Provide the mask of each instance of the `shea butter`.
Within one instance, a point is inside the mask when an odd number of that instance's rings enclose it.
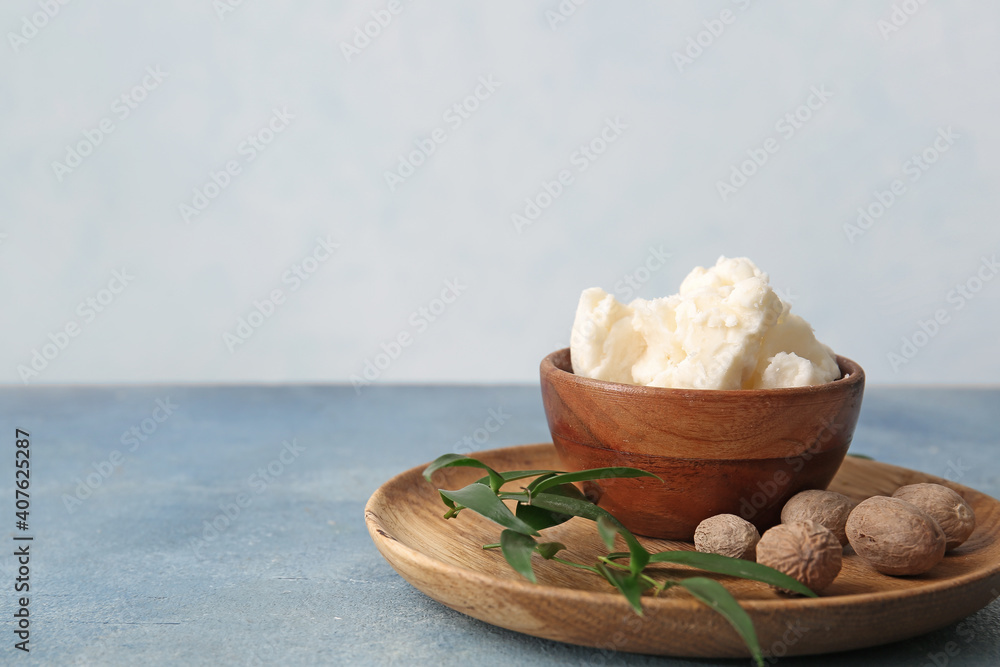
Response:
[[[585,289],[581,295],[571,335],[571,361],[575,374],[601,380],[659,387],[707,389],[762,389],[822,384],[839,378],[840,372],[832,350],[815,339],[812,328],[804,319],[790,312],[790,305],[782,300],[770,286],[768,277],[750,259],[720,257],[713,268],[696,267],[683,281],[678,294],[652,300],[636,299],[626,306],[600,288]]]

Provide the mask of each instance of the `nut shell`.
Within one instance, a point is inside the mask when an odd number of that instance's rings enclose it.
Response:
[[[819,490],[806,490],[797,494],[787,501],[781,512],[781,523],[791,523],[805,521],[814,521],[830,530],[842,545],[847,545],[848,541],[845,530],[848,517],[854,507],[854,502],[845,495],[831,491]]]
[[[930,515],[917,507],[900,499],[883,496],[874,496],[860,503],[852,512],[848,520],[846,529],[849,540],[856,553],[877,570],[885,574],[900,576],[920,574],[929,570],[942,560],[945,551],[946,539],[942,529]]]
[[[818,592],[830,585],[840,572],[842,564],[842,546],[831,531],[814,521],[803,521],[778,525],[766,531],[757,546],[757,559],[758,563],[774,568],[798,580],[812,590]]]
[[[713,553],[736,558],[755,560],[755,548],[760,538],[759,532],[754,525],[738,516],[731,514],[720,514],[705,519],[697,526],[694,536],[694,543],[697,551],[705,553]]]
[[[931,516],[939,525],[945,534],[946,542],[946,550],[954,549],[966,541],[975,529],[975,515],[970,505],[955,491],[942,485],[929,483],[920,483],[900,487],[892,496],[916,506]]]

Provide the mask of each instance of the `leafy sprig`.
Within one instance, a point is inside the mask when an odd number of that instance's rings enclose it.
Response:
[[[646,573],[647,566],[664,563],[687,565],[708,572],[758,581],[811,597],[817,596],[799,581],[774,569],[750,561],[713,554],[679,550],[650,553],[629,530],[607,511],[587,499],[573,483],[600,479],[649,477],[659,479],[656,475],[636,468],[614,467],[568,472],[545,470],[497,471],[477,459],[456,454],[445,454],[431,463],[422,474],[429,483],[434,472],[449,467],[470,467],[486,470],[486,476],[458,490],[439,489],[440,498],[448,509],[444,516],[448,520],[468,508],[503,527],[498,543],[485,545],[484,549],[498,548],[509,565],[529,582],[538,583],[531,560],[534,555],[601,576],[623,595],[637,614],[643,616],[641,596],[649,590],[654,595],[678,585],[725,618],[742,638],[758,665],[763,665],[763,657],[751,618],[727,589],[714,579],[698,576],[681,579],[657,581]],[[628,548],[627,552],[611,551],[592,565],[574,562],[557,556],[566,546],[558,542],[542,541],[540,531],[565,523],[575,516],[595,521],[599,536],[609,550],[613,549],[617,536],[621,536]],[[535,478],[519,491],[506,491],[502,488],[509,482]],[[514,512],[505,504],[504,500],[516,502]]]

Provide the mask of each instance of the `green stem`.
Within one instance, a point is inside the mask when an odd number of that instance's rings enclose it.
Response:
[[[654,595],[658,595],[664,591],[677,585],[679,582],[672,580],[664,580],[662,583],[657,585],[657,589]]]
[[[620,564],[613,561],[609,555],[604,557],[599,557],[599,560],[609,566],[618,569],[627,571],[631,570],[629,566]],[[623,555],[627,556],[630,554],[625,554]]]
[[[618,557],[626,557],[630,554],[624,553],[614,553],[603,557],[599,557],[599,560],[608,566],[619,570],[630,571],[628,566],[617,563],[611,558]],[[641,577],[654,588],[654,596],[676,583],[669,580],[667,580],[662,583],[658,582],[651,577],[643,573]]]
[[[581,569],[589,571],[596,574],[600,575],[599,571],[596,567],[584,565],[556,557],[550,558],[550,560]]]

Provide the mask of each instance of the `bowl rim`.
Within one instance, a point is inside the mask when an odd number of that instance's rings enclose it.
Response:
[[[559,367],[554,360],[564,354],[571,368],[571,356],[569,346],[545,355],[540,364],[540,371],[543,382],[547,380],[567,382],[598,391],[639,395],[649,398],[712,399],[731,400],[738,397],[762,399],[793,396],[819,396],[829,393],[837,393],[864,386],[865,372],[858,363],[846,357],[834,354],[841,372],[841,377],[833,381],[817,385],[762,389],[717,389],[669,388],[623,383],[584,377]]]

